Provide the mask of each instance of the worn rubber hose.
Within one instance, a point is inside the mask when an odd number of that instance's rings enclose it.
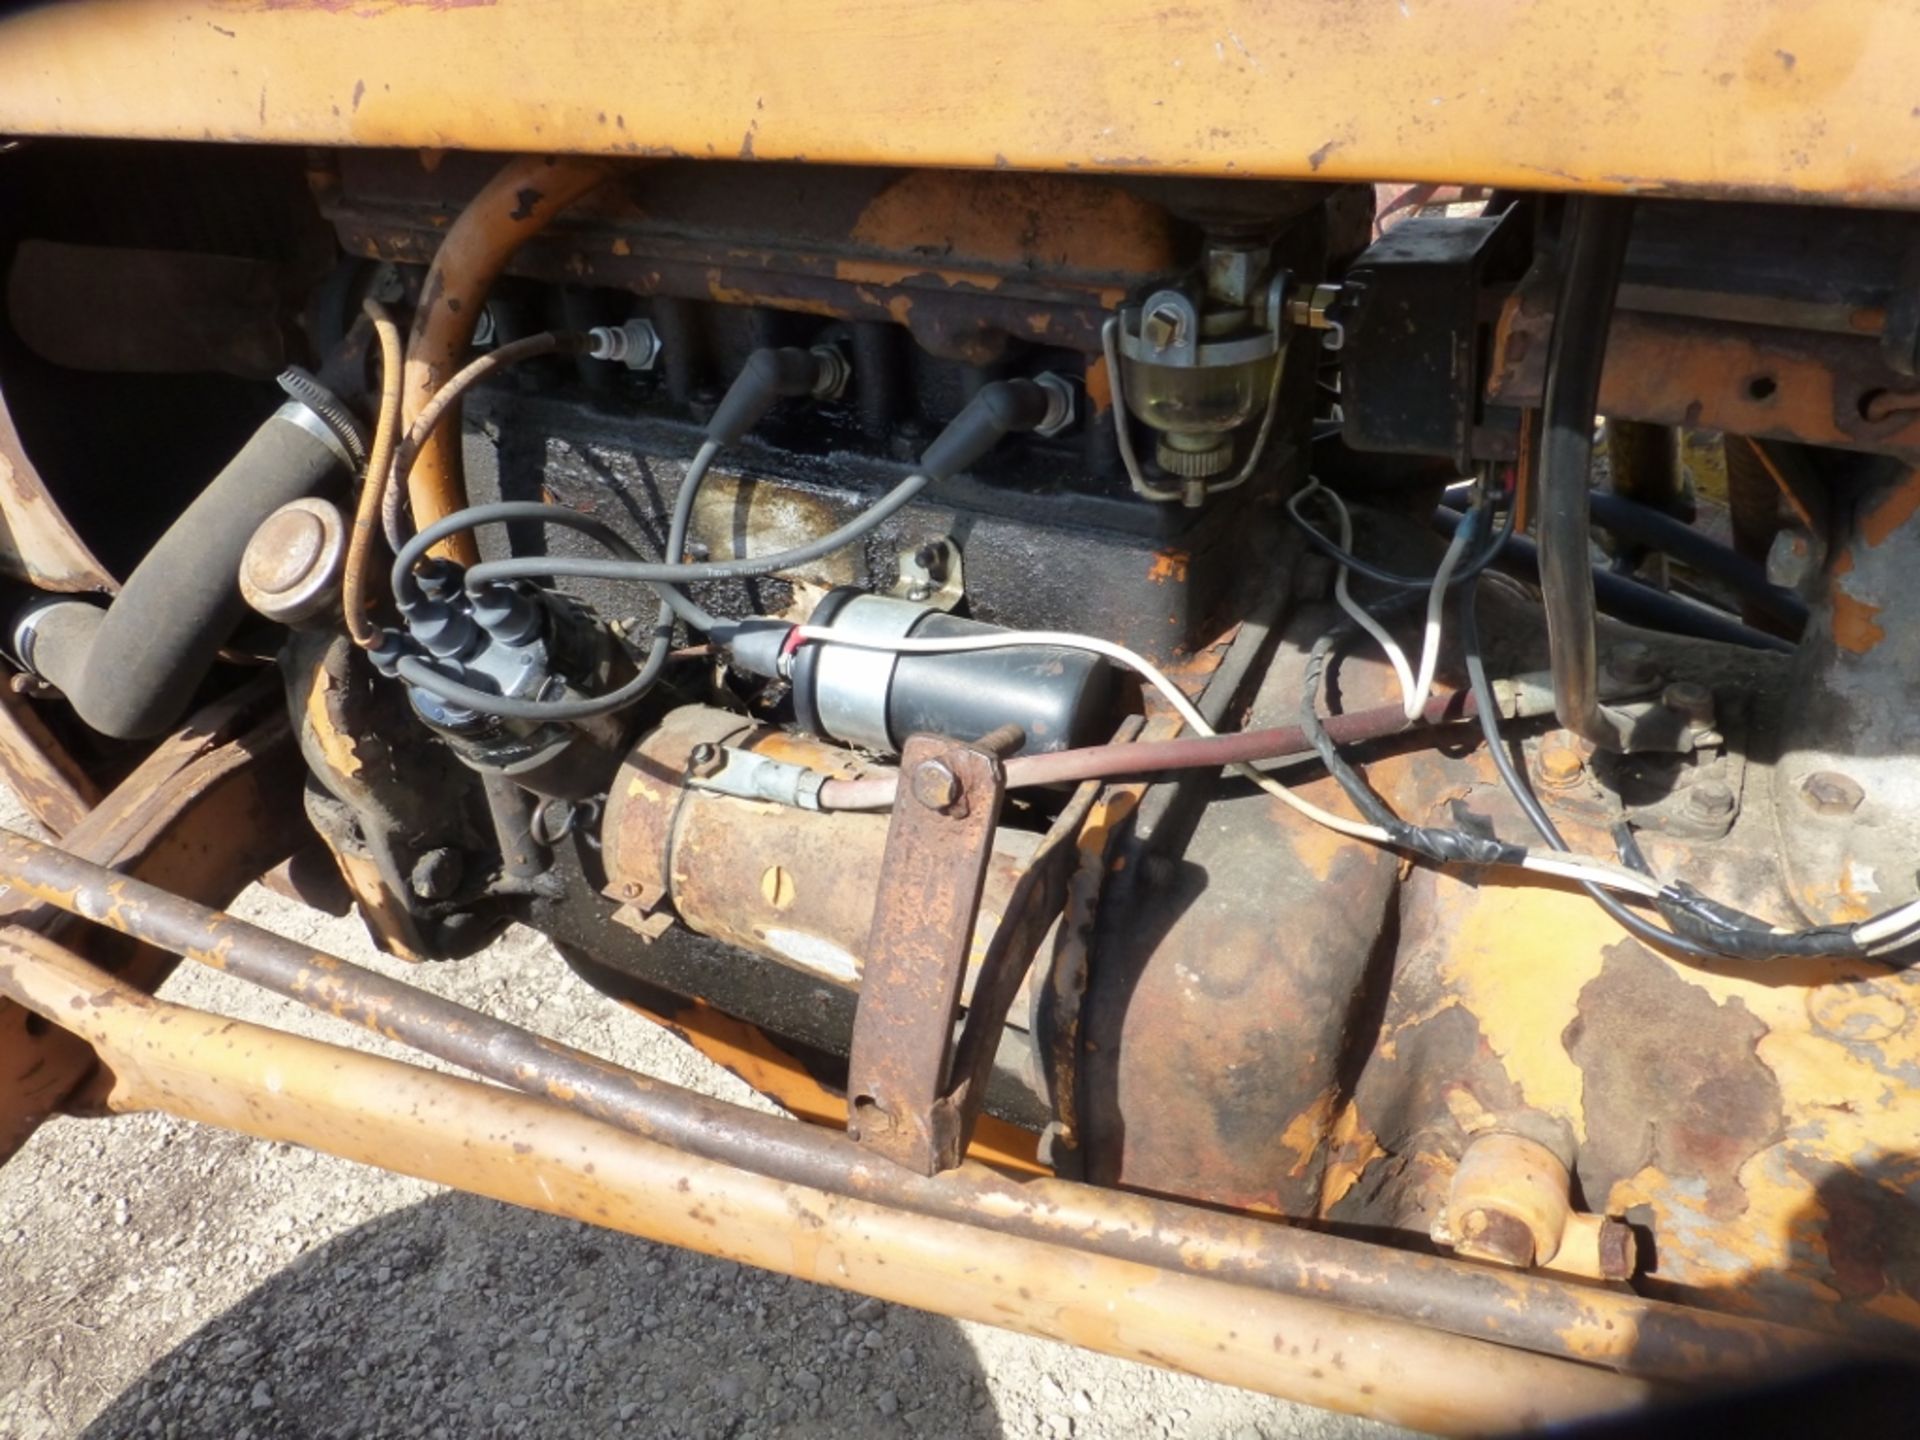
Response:
[[[88,727],[118,739],[144,739],[166,733],[178,722],[245,612],[237,577],[246,544],[263,521],[282,505],[345,480],[351,463],[340,443],[305,406],[291,402],[274,413],[148,552],[111,605],[104,610],[86,602],[63,600],[31,609],[15,627],[15,644],[23,663],[62,692]]]

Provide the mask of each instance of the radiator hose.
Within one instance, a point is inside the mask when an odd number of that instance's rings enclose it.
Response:
[[[66,597],[40,597],[17,613],[10,627],[14,655],[24,667],[59,690],[88,727],[115,738],[145,739],[169,732],[181,718],[246,611],[237,581],[242,555],[254,531],[274,510],[352,474],[351,454],[335,428],[304,404],[294,400],[277,409],[152,547],[108,607]]]

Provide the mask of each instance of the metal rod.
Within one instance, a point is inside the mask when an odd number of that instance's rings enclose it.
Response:
[[[1594,424],[1608,329],[1632,220],[1632,200],[1577,195],[1567,200],[1564,216],[1564,264],[1548,353],[1539,488],[1539,541],[1542,594],[1548,626],[1556,712],[1563,726],[1604,749],[1627,749],[1626,730],[1599,704],[1595,596],[1590,557],[1589,479]]]
[[[0,882],[31,897],[211,966],[480,1075],[676,1150],[791,1183],[1160,1268],[1194,1272],[1567,1359],[1603,1364],[1645,1376],[1695,1380],[1762,1373],[1831,1344],[1825,1338],[1782,1326],[1403,1251],[1329,1234],[1058,1180],[1017,1182],[974,1163],[929,1179],[870,1157],[841,1133],[751,1111],[618,1066],[14,833],[0,830]]]
[[[546,1101],[153,999],[30,931],[0,934],[0,991],[89,1041],[113,1073],[112,1108],[158,1110],[269,1140],[294,1143],[526,1207],[879,1298],[1054,1339],[1319,1406],[1344,1409],[1424,1430],[1471,1434],[1516,1431],[1639,1407],[1656,1393],[1645,1381],[1341,1308],[1317,1297],[1283,1295],[944,1219],[734,1168],[620,1132]]]

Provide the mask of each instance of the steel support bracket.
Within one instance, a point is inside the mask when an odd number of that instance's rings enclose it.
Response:
[[[903,749],[900,793],[892,815],[864,966],[849,1071],[849,1133],[874,1153],[928,1176],[959,1164],[965,1130],[960,1107],[945,1101],[957,1011],[993,837],[1004,798],[1005,778],[1000,760],[987,750],[931,736],[913,736]]]

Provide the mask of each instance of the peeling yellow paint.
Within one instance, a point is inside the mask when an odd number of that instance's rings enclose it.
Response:
[[[1562,1034],[1575,1018],[1579,990],[1600,971],[1603,957],[1585,897],[1537,886],[1482,887],[1464,912],[1441,970],[1479,1024],[1490,1048],[1500,1057],[1530,1106],[1562,1118],[1584,1139],[1583,1076],[1562,1042]]]

